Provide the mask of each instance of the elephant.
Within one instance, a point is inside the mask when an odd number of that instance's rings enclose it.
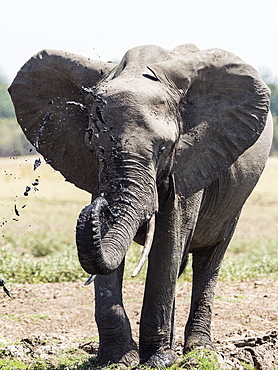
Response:
[[[272,139],[272,125],[269,90],[256,70],[231,52],[221,49],[199,50],[194,44],[185,44],[170,50],[154,45],[143,45],[128,50],[119,63],[97,61],[64,51],[44,50],[33,56],[20,70],[9,88],[18,121],[28,139],[54,169],[60,171],[64,178],[92,195],[92,202],[81,211],[76,225],[76,241],[79,260],[84,270],[95,277],[95,317],[99,334],[98,364],[117,363],[124,367],[145,364],[151,367],[168,367],[176,361],[174,331],[175,294],[178,279],[186,266],[189,253],[192,254],[193,279],[190,310],[184,333],[184,353],[198,347],[214,348],[211,339],[211,322],[214,297],[221,262],[234,232],[243,206],[259,179],[269,155]],[[140,322],[139,343],[134,342],[130,323],[123,304],[122,283],[126,252],[133,240],[145,246],[135,276],[148,258],[148,263]]]

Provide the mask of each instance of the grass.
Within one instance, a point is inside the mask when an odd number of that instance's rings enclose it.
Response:
[[[265,170],[259,182],[244,207],[234,236],[229,247],[223,262],[220,273],[220,279],[225,280],[251,280],[259,278],[269,278],[277,280],[278,276],[278,231],[277,227],[278,217],[278,157],[270,157]]]
[[[202,370],[220,370],[221,368],[219,363],[217,357],[216,353],[213,352],[208,350],[202,349],[198,349],[190,352],[184,356],[183,357],[179,362],[171,367],[173,369],[186,369],[191,370],[195,369]]]
[[[3,315],[0,315],[0,317],[4,319],[5,320],[14,321],[18,321],[18,322],[22,321],[22,319],[19,315],[15,314],[7,314]]]
[[[34,171],[33,167],[36,156],[8,158],[0,160],[1,201],[0,238],[0,273],[8,282],[27,282],[31,283],[67,281],[83,279],[87,276],[80,267],[77,257],[74,238],[75,222],[80,211],[90,200],[90,195],[76,188],[71,184],[65,182],[60,174],[44,163]],[[27,196],[23,196],[27,185],[32,188]],[[40,184],[36,186],[32,185],[37,178]]]
[[[30,370],[93,370],[102,369],[96,365],[96,357],[91,357],[83,351],[74,349],[72,349],[62,352],[58,355],[49,356],[47,359],[35,359],[31,364],[24,360],[15,358],[11,361],[5,353],[5,348],[0,349],[0,369],[7,370],[27,369]],[[185,369],[190,370],[198,369],[199,370],[221,370],[221,365],[218,360],[217,356],[215,352],[203,349],[196,349],[185,355],[176,363],[169,368],[171,370]],[[246,370],[255,370],[252,366],[243,363]],[[116,365],[105,367],[107,369],[120,369],[120,367]],[[149,370],[151,368],[142,366],[141,369]]]
[[[90,202],[90,195],[78,189],[73,185],[64,181],[63,177],[48,165],[44,163],[34,171],[33,167],[36,156],[0,158],[1,203],[0,226],[0,274],[9,284],[21,282],[33,283],[73,281],[87,278],[87,274],[81,269],[77,256],[75,244],[75,225],[77,217],[83,207]],[[278,276],[278,231],[277,227],[278,215],[278,157],[270,157],[266,169],[260,181],[245,206],[235,235],[232,240],[221,269],[220,280],[243,280],[269,277],[276,280]],[[129,279],[141,253],[141,247],[133,243],[128,253],[125,275],[125,279]],[[181,279],[191,281],[190,262]],[[31,186],[28,196],[23,196],[27,186]],[[146,275],[142,272],[137,279],[141,279]],[[37,179],[39,184],[32,185]]]
[[[9,355],[5,354],[9,352],[3,348],[1,353],[1,347],[0,349],[0,369],[7,370],[16,370],[20,369],[33,370],[82,370],[97,369],[96,363],[96,359],[91,357],[83,351],[74,349],[67,350],[62,352],[58,355],[48,356],[47,359],[40,358],[34,359],[31,363],[23,358],[15,358],[11,359]]]

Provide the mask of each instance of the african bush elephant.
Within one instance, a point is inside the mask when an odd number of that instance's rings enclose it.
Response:
[[[156,46],[139,46],[128,51],[119,64],[104,63],[61,51],[43,51],[32,57],[18,73],[9,90],[13,100],[18,121],[27,137],[53,168],[60,171],[67,180],[92,194],[92,203],[83,209],[77,222],[76,237],[79,260],[85,271],[95,275],[95,314],[100,337],[98,358],[99,364],[113,363],[134,366],[140,362],[155,367],[172,365],[176,358],[174,348],[174,308],[177,279],[185,268],[188,254],[193,253],[193,282],[190,313],[185,329],[185,352],[197,346],[211,347],[210,328],[214,293],[221,261],[233,234],[243,205],[260,177],[270,150],[272,135],[272,121],[269,111],[269,90],[255,70],[236,56],[221,49],[200,51],[195,45],[182,45],[170,51]],[[132,241],[147,245],[139,269],[148,255],[148,267],[140,325],[139,350],[133,339],[130,324],[123,305],[121,289],[125,255]]]

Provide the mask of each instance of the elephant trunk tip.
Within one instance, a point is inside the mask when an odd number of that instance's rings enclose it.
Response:
[[[81,212],[78,219],[76,229],[76,242],[79,260],[83,269],[90,274],[94,275],[97,274],[106,274],[110,272],[110,268],[105,261],[102,250],[101,229],[100,215],[108,208],[108,203],[104,197],[101,196],[96,198],[93,203],[85,207]]]

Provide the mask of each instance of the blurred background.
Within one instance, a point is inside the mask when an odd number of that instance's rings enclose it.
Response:
[[[26,154],[30,149],[15,122],[13,108],[6,90],[20,68],[32,55],[43,49],[61,49],[104,61],[119,61],[128,49],[137,45],[154,44],[170,49],[180,44],[187,43],[196,44],[200,49],[223,48],[236,54],[259,70],[272,91],[271,107],[277,127],[278,103],[278,53],[275,41],[278,33],[277,10],[277,0],[266,0],[262,2],[258,0],[235,0],[231,1],[213,0],[208,2],[201,0],[141,0],[140,2],[131,0],[66,0],[8,0],[2,0],[1,5],[1,18],[0,29],[1,35],[0,62],[0,156],[6,156]],[[275,132],[273,151],[278,149],[277,134]]]

